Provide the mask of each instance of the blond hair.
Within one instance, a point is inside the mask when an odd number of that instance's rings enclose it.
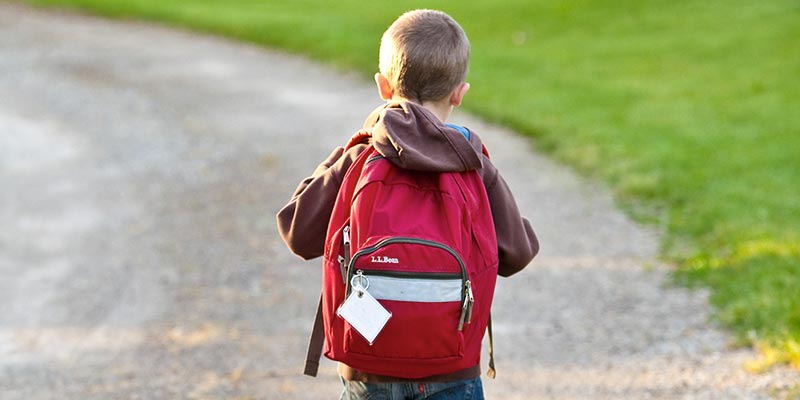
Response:
[[[455,20],[443,12],[431,10],[414,10],[401,15],[384,33],[381,42],[379,67],[381,72],[389,81],[398,95],[407,99],[420,102],[440,100],[448,96],[461,83],[465,81],[468,67],[470,47],[466,34]]]

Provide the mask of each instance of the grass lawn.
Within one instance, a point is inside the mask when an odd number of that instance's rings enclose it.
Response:
[[[143,0],[26,0],[33,4],[77,7],[108,16],[142,18],[184,26],[309,55],[345,69],[353,69],[371,75],[377,68],[377,48],[382,31],[404,10],[431,6],[448,12],[462,24],[471,39],[473,53],[469,80],[473,86],[464,104],[473,113],[510,126],[535,138],[538,147],[592,177],[605,180],[613,189],[620,204],[640,220],[659,225],[666,233],[663,256],[677,265],[676,279],[684,284],[711,286],[718,319],[736,333],[742,344],[756,344],[765,356],[750,366],[756,370],[777,363],[790,363],[800,369],[800,4],[795,0],[749,1],[731,0],[663,1],[519,0],[496,2],[470,0],[430,2],[363,1]]]

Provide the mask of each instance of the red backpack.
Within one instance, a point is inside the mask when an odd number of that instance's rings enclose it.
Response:
[[[321,304],[326,356],[363,372],[411,379],[450,373],[478,365],[482,339],[487,327],[497,274],[498,262],[496,235],[486,190],[478,171],[436,173],[406,170],[395,166],[370,146],[359,155],[345,175],[332,212],[325,245]],[[391,316],[371,343],[337,312],[354,289],[360,294],[365,289]],[[321,345],[318,331],[313,336],[305,374],[316,375],[319,355],[313,356],[311,348]],[[351,139],[351,145],[366,135],[362,132]],[[493,375],[493,359],[488,374]]]

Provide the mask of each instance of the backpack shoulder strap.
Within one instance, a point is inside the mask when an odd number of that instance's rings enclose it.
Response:
[[[321,357],[324,344],[324,329],[322,311],[322,296],[321,294],[319,301],[308,346],[306,359],[304,367],[304,374],[310,376],[316,377],[318,372]]]
[[[364,143],[368,143],[372,136],[372,132],[371,129],[362,129],[354,134],[349,140],[345,147],[345,151],[353,147],[358,144]]]
[[[492,325],[492,318],[490,313],[487,327],[488,333],[488,341],[489,339],[488,347],[489,363],[489,367],[486,375],[492,379],[496,379],[496,370],[494,356]]]
[[[303,374],[316,377],[318,372],[319,364],[323,350],[325,338],[322,310],[322,293],[320,297],[312,330],[309,340]],[[367,160],[371,155],[374,150],[365,149],[354,161],[347,171],[340,190],[340,194],[352,198],[354,192],[358,181],[357,177],[353,179],[349,177],[353,174],[360,174]],[[358,144],[367,142],[371,136],[371,132],[367,130],[363,130],[356,133],[349,141],[346,147],[348,149]]]

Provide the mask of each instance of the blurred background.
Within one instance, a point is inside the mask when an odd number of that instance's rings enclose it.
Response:
[[[407,9],[434,7],[449,13],[462,25],[471,40],[470,92],[463,107],[471,113],[534,138],[537,150],[570,166],[587,178],[602,181],[612,190],[616,204],[636,220],[661,233],[659,258],[675,267],[670,275],[679,286],[710,288],[713,318],[734,334],[736,345],[758,347],[761,357],[746,366],[755,373],[786,364],[800,369],[800,146],[800,3],[794,0],[754,1],[484,1],[411,2],[198,0],[30,0],[23,3],[123,19],[144,20],[227,37],[310,57],[366,80],[377,70],[377,44],[388,24]],[[131,158],[130,150],[143,145],[135,136],[164,127],[149,126],[147,115],[162,112],[123,92],[119,112],[140,115],[139,126],[124,134],[130,147],[105,149],[109,164],[124,158],[134,170],[170,157],[167,153],[149,152],[150,159]],[[200,234],[192,226],[203,223],[203,216],[186,216],[187,220],[175,226],[175,235]],[[76,144],[64,143],[39,154],[43,158],[69,157]],[[6,169],[25,164],[29,153],[5,154],[0,166]],[[177,341],[223,332],[201,326],[192,332],[173,332]],[[92,220],[91,209],[77,209],[71,218],[55,223],[68,225]],[[234,210],[220,210],[232,224],[262,224],[271,222],[238,221]],[[197,158],[220,156],[211,140]],[[255,237],[242,239],[263,252],[267,245]],[[3,121],[6,128],[23,129],[11,116]],[[233,100],[219,99],[224,112],[232,111]],[[260,177],[249,183],[269,187],[270,177]],[[0,132],[0,147],[12,142]],[[196,197],[183,193],[188,208]],[[209,247],[201,257],[214,257],[215,250]],[[288,195],[292,187],[271,187]],[[239,263],[257,269],[254,259]],[[40,107],[54,106],[45,96]],[[89,115],[95,121],[113,116]],[[69,47],[51,50],[69,54]],[[89,77],[98,71],[80,70]],[[265,155],[260,162],[275,162]],[[11,204],[8,190],[3,200]],[[32,193],[28,204],[38,201]],[[117,335],[108,331],[106,341]],[[137,190],[149,190],[145,182]],[[110,95],[105,101],[120,102]]]

